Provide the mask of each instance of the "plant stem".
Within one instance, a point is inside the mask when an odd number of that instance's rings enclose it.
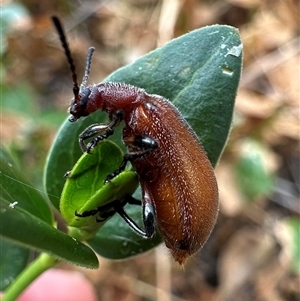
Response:
[[[19,295],[39,276],[45,271],[56,265],[60,261],[47,254],[43,253],[34,261],[20,274],[18,276],[10,286],[4,291],[4,295],[1,301],[12,301],[16,300]]]

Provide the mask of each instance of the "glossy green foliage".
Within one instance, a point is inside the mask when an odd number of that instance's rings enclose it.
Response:
[[[197,30],[173,40],[163,47],[152,52],[139,59],[133,64],[119,70],[110,76],[106,81],[126,82],[145,89],[148,93],[161,95],[170,100],[178,109],[182,115],[186,119],[198,136],[211,162],[215,166],[219,158],[227,139],[231,123],[236,93],[240,78],[242,62],[242,44],[237,29],[228,26],[214,25]]]
[[[90,268],[94,268],[98,267],[98,261],[94,253],[88,247],[64,233],[44,222],[40,219],[21,209],[17,206],[13,207],[2,200],[0,202],[0,217],[1,221],[0,226],[0,234],[2,238],[18,245],[24,246],[31,249],[47,252],[53,255],[55,258]]]
[[[0,187],[1,191],[0,202],[0,243],[1,247],[0,266],[0,272],[1,278],[0,285],[3,290],[26,265],[29,258],[29,249],[42,251],[50,253],[55,257],[59,259],[87,267],[94,268],[98,266],[98,260],[92,251],[86,246],[54,228],[54,221],[51,209],[45,198],[28,182],[21,171],[17,167],[13,159],[8,153],[0,150]],[[76,250],[69,255],[69,249]]]
[[[0,273],[0,291],[2,291],[9,285],[13,282],[15,278],[26,266],[29,260],[30,255],[30,251],[28,248],[17,246],[14,244],[1,238],[0,241],[1,250]]]
[[[159,233],[152,239],[146,239],[132,231],[122,218],[116,212],[111,218],[111,222],[106,219],[100,222],[98,214],[87,217],[81,217],[75,216],[75,210],[79,213],[92,210],[104,205],[109,205],[112,201],[121,200],[127,195],[132,195],[138,186],[138,178],[135,172],[128,170],[123,172],[108,183],[104,184],[105,177],[118,168],[123,158],[120,148],[110,141],[103,141],[89,154],[84,154],[77,162],[72,170],[69,174],[65,185],[62,194],[60,206],[62,214],[69,226],[69,233],[74,237],[86,240],[89,245],[99,254],[105,257],[113,259],[120,259],[129,257],[146,251],[160,243],[161,239]],[[125,208],[126,211],[133,220],[138,221],[141,219],[141,206],[133,205],[128,204]],[[139,227],[143,228],[142,222]],[[111,156],[111,160],[106,159]],[[109,210],[113,210],[112,206]]]
[[[0,175],[0,186],[1,194],[0,196],[1,200],[7,204],[9,204],[13,207],[20,208],[25,211],[39,218],[50,225],[53,224],[53,219],[52,212],[49,206],[45,201],[44,197],[36,190],[30,182],[28,182],[23,172],[18,169],[17,165],[14,160],[7,152],[0,150],[0,166],[1,170]]]

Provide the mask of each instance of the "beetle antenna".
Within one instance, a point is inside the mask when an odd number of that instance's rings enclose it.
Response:
[[[87,87],[87,83],[89,76],[90,72],[91,62],[92,56],[95,50],[95,48],[94,47],[90,47],[87,54],[86,61],[85,71],[82,83],[80,87],[82,89]]]
[[[72,57],[70,49],[67,40],[64,30],[60,21],[57,16],[52,16],[52,20],[57,31],[63,48],[69,64],[72,76],[73,84],[73,92],[75,99],[79,99],[79,86],[77,80],[77,76],[74,61]]]

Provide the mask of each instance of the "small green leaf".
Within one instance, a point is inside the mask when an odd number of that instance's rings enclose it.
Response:
[[[132,195],[138,186],[138,178],[135,172],[127,170],[123,172],[116,177],[108,184],[104,184],[105,177],[118,168],[123,159],[123,154],[118,146],[109,140],[101,142],[90,154],[83,154],[70,173],[63,189],[60,208],[63,215],[69,226],[69,234],[81,240],[88,240],[87,243],[101,256],[112,259],[120,259],[135,255],[154,247],[161,242],[161,238],[158,233],[153,239],[146,239],[132,231],[123,219],[117,213],[112,217],[102,222],[97,221],[96,216],[84,217],[79,217],[75,216],[75,211],[80,213],[98,208],[100,206],[106,205],[116,200],[122,200],[127,195]],[[141,206],[128,205],[124,208],[133,220],[140,220],[142,215]],[[142,229],[143,224],[139,223]],[[111,157],[111,161],[106,159]]]
[[[30,249],[37,250],[49,253],[58,259],[89,268],[98,268],[98,262],[97,258],[92,250],[80,242],[58,230],[46,223],[40,219],[17,206],[13,207],[0,200],[0,236],[12,243],[23,246]]]
[[[107,175],[115,171],[120,165],[123,159],[123,154],[121,150],[117,145],[110,141],[103,141],[89,154],[85,153],[78,161],[72,170],[69,174],[65,185],[62,194],[60,206],[61,212],[69,226],[87,229],[94,231],[103,225],[97,221],[95,216],[81,218],[75,216],[75,210],[79,213],[95,209],[116,200],[122,200],[127,195],[132,195],[138,186],[138,179],[136,173],[129,171],[124,171],[110,182],[106,184],[103,183]]]

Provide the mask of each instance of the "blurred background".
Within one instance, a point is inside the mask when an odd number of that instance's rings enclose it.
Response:
[[[20,166],[26,168],[26,174],[35,187],[42,189],[42,174],[46,156],[60,124],[66,119],[68,105],[72,95],[72,85],[69,67],[49,17],[54,14],[60,17],[66,30],[80,81],[84,70],[86,50],[91,46],[96,47],[91,70],[90,83],[98,83],[113,71],[174,38],[197,28],[213,24],[227,24],[238,28],[244,45],[244,67],[237,98],[231,134],[226,148],[216,170],[220,193],[220,213],[217,224],[212,235],[204,249],[191,258],[183,269],[174,263],[164,246],[127,261],[115,262],[100,259],[101,268],[95,272],[63,265],[59,268],[79,270],[91,281],[96,289],[100,300],[150,301],[255,300],[263,301],[300,300],[299,176],[300,157],[299,152],[299,71],[299,3],[295,0],[274,1],[242,0],[141,0],[105,1],[95,0],[85,1],[31,0],[15,1],[3,0],[1,10],[1,41],[0,45],[1,61],[1,112],[0,116],[1,144],[11,149],[18,158]]]

